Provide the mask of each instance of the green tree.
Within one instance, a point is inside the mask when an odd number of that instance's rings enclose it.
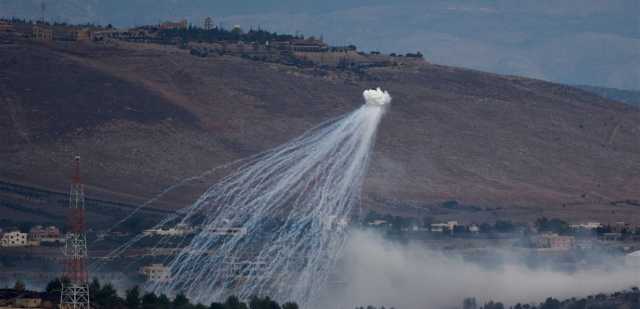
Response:
[[[542,305],[541,303],[540,309],[559,309],[561,308],[561,304],[560,301],[553,298],[547,298],[545,302]]]
[[[281,309],[280,305],[276,302],[272,300],[268,297],[261,298],[259,297],[252,297],[249,304],[250,309]]]
[[[23,281],[19,280],[18,279],[15,283],[14,288],[16,291],[24,291],[26,288],[25,283]]]
[[[460,205],[458,201],[454,200],[450,200],[442,203],[442,206],[443,208],[454,209],[458,208]]]
[[[587,303],[586,299],[582,299],[575,301],[569,305],[567,309],[586,309],[587,307]]]
[[[504,305],[502,304],[503,303],[490,301],[484,305],[483,309],[504,309]]]
[[[176,309],[186,309],[191,308],[191,304],[187,297],[182,293],[180,293],[174,298],[173,303],[173,308]]]
[[[495,230],[500,233],[510,233],[514,231],[515,229],[515,225],[509,221],[503,220],[498,220],[495,224]]]
[[[62,285],[62,283],[60,279],[59,278],[55,278],[46,285],[45,292],[49,294],[54,293],[60,293]]]
[[[142,308],[145,309],[157,309],[158,301],[158,297],[153,293],[145,293],[142,298]]]
[[[477,303],[475,298],[465,298],[463,302],[463,309],[476,309],[477,307]]]
[[[160,309],[171,309],[172,305],[171,301],[170,300],[165,294],[161,294],[157,299],[156,306],[155,308]]]
[[[93,301],[97,308],[116,308],[122,303],[122,299],[118,296],[116,291],[111,284],[106,284],[101,287],[93,297]]]
[[[479,226],[480,232],[485,233],[491,233],[493,231],[493,227],[489,224],[485,222]]]
[[[291,302],[287,302],[282,305],[282,309],[299,309],[299,306],[295,303]]]
[[[213,302],[209,307],[209,309],[226,309],[226,306],[225,305],[221,303]]]
[[[539,232],[551,232],[563,235],[571,234],[572,230],[567,222],[559,219],[547,219],[545,216],[536,220],[535,225]]]
[[[468,231],[466,227],[462,225],[456,225],[451,232],[454,234],[458,234],[458,235],[467,233]]]
[[[225,309],[247,309],[247,308],[246,304],[242,302],[235,296],[229,296],[225,302]]]
[[[92,282],[89,285],[89,295],[97,295],[101,288],[101,285],[98,279],[97,278],[93,278]],[[95,298],[94,296],[93,298]]]
[[[138,286],[134,286],[134,287],[126,291],[126,293],[125,304],[128,309],[139,309],[140,307],[140,290]]]
[[[60,299],[60,295],[62,290],[63,285],[67,285],[71,283],[70,282],[68,278],[63,277],[62,279],[58,278],[56,278],[48,283],[45,289],[46,293],[52,296],[52,298],[56,299]]]
[[[430,228],[431,224],[435,222],[434,221],[433,217],[427,216],[426,216],[422,218],[422,226],[428,228]]]
[[[21,231],[19,232],[28,233],[33,225],[32,223],[28,222],[20,222],[18,225],[18,229]]]

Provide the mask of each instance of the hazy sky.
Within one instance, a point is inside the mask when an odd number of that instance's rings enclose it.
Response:
[[[330,44],[355,44],[361,49],[388,52],[406,52],[421,51],[430,62],[459,66],[500,73],[522,75],[573,84],[587,84],[640,90],[640,0],[546,0],[534,1],[502,0],[454,1],[414,0],[394,1],[370,0],[281,0],[243,0],[227,1],[205,0],[0,0],[0,16],[36,17],[40,15],[40,2],[45,2],[47,19],[60,21],[110,23],[120,27],[153,23],[167,19],[187,18],[192,24],[201,25],[205,16],[211,16],[220,24],[228,27],[238,24],[245,28],[260,27],[280,32],[301,33],[308,35],[322,35]]]

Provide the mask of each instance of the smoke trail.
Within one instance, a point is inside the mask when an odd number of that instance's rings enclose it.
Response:
[[[251,157],[237,160],[231,162],[226,164],[215,167],[198,175],[185,178],[174,184],[164,189],[159,193],[139,206],[129,213],[123,218],[118,221],[106,230],[106,234],[111,232],[122,224],[130,219],[135,215],[141,210],[145,208],[159,200],[169,193],[176,189],[188,184],[194,181],[201,180],[207,177],[212,175],[216,172],[220,170],[230,168],[239,164],[245,161],[253,158],[260,155],[260,154]]]
[[[158,225],[187,224],[197,227],[198,231],[189,244],[167,262],[171,272],[171,281],[154,283],[146,288],[156,292],[172,294],[180,290],[197,302],[207,303],[231,295],[247,298],[256,295],[266,295],[281,301],[296,301],[305,308],[317,297],[341,254],[348,234],[347,226],[354,209],[359,203],[363,180],[366,173],[379,122],[392,96],[379,89],[362,92],[366,103],[355,111],[317,126],[292,141],[243,161],[236,170],[208,189],[193,205],[180,211],[178,215],[169,217]],[[116,256],[142,237],[138,237],[111,255]]]

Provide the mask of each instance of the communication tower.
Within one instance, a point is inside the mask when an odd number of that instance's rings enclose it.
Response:
[[[45,21],[45,17],[46,5],[44,1],[42,1],[40,5],[41,13],[41,18],[40,20],[43,24]]]
[[[204,29],[207,30],[212,30],[213,28],[213,19],[210,17],[206,17],[204,21]]]
[[[63,278],[69,279],[67,283],[63,282],[62,288],[60,309],[90,309],[90,304],[87,265],[87,247],[85,227],[85,215],[83,186],[80,180],[80,157],[76,155],[74,163],[74,171],[69,197],[68,232],[65,239],[64,256],[64,269]]]

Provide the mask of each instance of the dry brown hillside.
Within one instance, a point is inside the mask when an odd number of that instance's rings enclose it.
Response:
[[[357,108],[362,102],[361,93],[364,88],[380,86],[388,90],[395,99],[381,126],[365,195],[365,207],[404,213],[484,220],[505,216],[521,220],[545,215],[580,220],[586,219],[640,221],[640,206],[633,205],[640,197],[640,109],[609,101],[574,88],[536,80],[428,64],[413,67],[371,69],[362,75],[314,70],[252,61],[230,56],[199,58],[177,48],[148,45],[97,45],[89,44],[45,45],[22,41],[0,45],[0,178],[6,181],[65,191],[74,153],[82,155],[88,195],[138,204],[171,184],[210,168],[252,154],[284,142],[320,122]],[[199,182],[173,193],[154,207],[180,207],[194,200],[207,183]],[[477,205],[476,211],[443,209],[438,204],[446,200],[457,200],[466,205]],[[632,202],[612,204],[623,199]]]

